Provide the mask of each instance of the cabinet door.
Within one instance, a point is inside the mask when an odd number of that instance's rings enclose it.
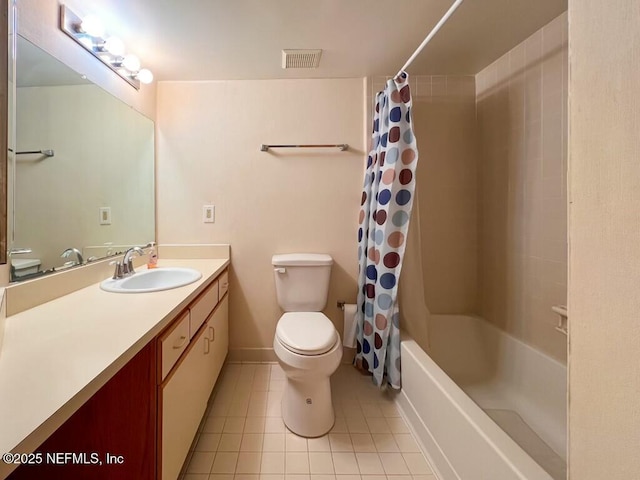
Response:
[[[161,388],[161,467],[163,480],[176,480],[178,476],[205,410],[210,391],[208,378],[210,374],[210,342],[206,335],[208,329],[203,329],[191,343],[191,347],[168,380]]]
[[[208,374],[209,392],[211,392],[214,386],[228,352],[229,335],[228,324],[228,295],[219,304],[217,308],[209,318],[206,327],[206,333],[207,337],[211,343],[209,350],[209,369]]]
[[[64,464],[42,463],[38,465],[23,464],[7,478],[14,480],[54,480],[81,479],[104,480],[156,480],[156,405],[157,401],[156,368],[156,340],[147,345],[103,386],[35,451],[45,453],[69,452],[80,455],[84,452],[97,452],[103,464],[99,465],[69,462]],[[122,457],[123,462],[117,461],[109,463],[105,461],[107,454]]]
[[[163,381],[188,347],[190,335],[189,331],[190,325],[189,311],[186,311],[183,315],[179,317],[169,331],[163,334],[159,340],[160,346],[159,346],[161,358],[160,360],[161,376],[160,381]]]

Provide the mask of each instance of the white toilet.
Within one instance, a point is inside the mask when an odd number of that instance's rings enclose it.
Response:
[[[331,396],[330,377],[340,364],[342,356],[342,346],[339,335],[332,323],[321,311],[326,306],[332,258],[325,254],[285,254],[272,257],[278,303],[285,312],[278,321],[274,342],[274,350],[287,378],[282,401],[282,417],[287,428],[296,434],[305,437],[316,437],[324,435],[332,428],[335,418]]]

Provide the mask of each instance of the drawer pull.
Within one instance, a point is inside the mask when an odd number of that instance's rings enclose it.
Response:
[[[179,337],[179,343],[174,345],[173,347],[174,349],[178,349],[182,348],[185,344],[187,340],[187,336],[183,336],[185,335]]]
[[[230,283],[226,282],[222,284],[223,289],[224,288],[227,288],[229,284]]]
[[[209,354],[210,352],[210,340],[206,336],[204,337],[205,343],[205,354]]]
[[[210,333],[211,339],[211,341],[215,341],[215,330],[213,326],[209,326]]]

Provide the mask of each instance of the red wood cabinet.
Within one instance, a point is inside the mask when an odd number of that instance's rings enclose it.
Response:
[[[146,346],[37,449],[44,456],[48,453],[86,453],[88,463],[92,460],[90,453],[97,453],[102,465],[67,463],[63,465],[47,464],[46,457],[41,465],[22,465],[7,478],[14,480],[90,480],[154,480],[156,476],[156,435],[157,429],[156,342],[152,341]],[[113,455],[111,464],[107,464],[107,454]],[[121,458],[124,463],[115,463]]]

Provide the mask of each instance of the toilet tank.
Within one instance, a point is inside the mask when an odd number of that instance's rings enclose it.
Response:
[[[331,267],[333,260],[329,254],[301,254],[281,254],[272,256],[272,262],[274,269],[275,283],[278,303],[285,312],[307,311],[321,311],[326,305],[328,293]]]

